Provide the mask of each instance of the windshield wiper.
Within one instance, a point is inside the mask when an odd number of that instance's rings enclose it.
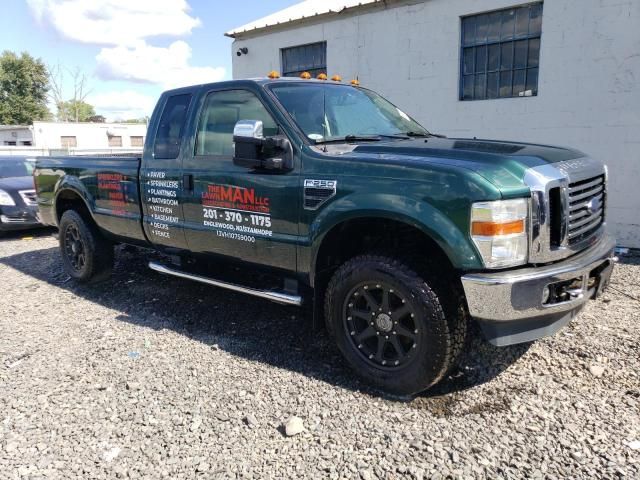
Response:
[[[400,134],[410,137],[429,138],[427,137],[443,138],[447,138],[445,135],[437,134],[429,132],[407,131],[409,132],[403,132]]]
[[[339,143],[359,141],[381,141],[381,135],[356,135],[350,134],[352,135],[347,135],[343,137],[331,138],[329,139],[316,141],[315,144]]]
[[[409,131],[407,132],[403,132],[403,134],[409,137],[428,137],[432,135],[430,133],[414,131]]]

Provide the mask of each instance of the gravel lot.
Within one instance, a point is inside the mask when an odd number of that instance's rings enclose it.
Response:
[[[392,399],[369,389],[354,378],[323,333],[313,335],[298,310],[156,274],[144,266],[153,253],[119,248],[114,278],[98,286],[77,286],[63,273],[54,237],[39,231],[32,240],[13,235],[0,241],[0,478],[122,478],[126,477],[211,478],[568,478],[640,478],[640,256],[625,256],[613,275],[613,288],[557,336],[530,345],[498,349],[474,339],[458,373],[433,391],[414,399]],[[284,425],[292,415],[301,418],[305,431],[287,438]]]

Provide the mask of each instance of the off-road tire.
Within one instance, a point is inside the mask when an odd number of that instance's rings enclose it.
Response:
[[[328,285],[325,297],[325,318],[329,332],[334,338],[340,351],[354,371],[368,382],[388,392],[403,395],[415,394],[425,390],[437,383],[454,367],[466,340],[466,320],[462,309],[450,309],[451,299],[439,298],[427,282],[403,261],[381,255],[362,255],[349,260],[337,269]],[[398,367],[377,365],[366,355],[350,327],[347,317],[354,293],[364,284],[369,284],[374,289],[381,284],[393,287],[394,294],[403,297],[414,313],[411,321],[417,332],[414,347],[409,349],[409,353]],[[380,332],[386,336],[396,332]],[[381,341],[373,336],[374,341]],[[372,328],[379,329],[377,324]]]
[[[96,283],[107,279],[111,273],[114,261],[114,245],[104,237],[93,223],[89,222],[75,210],[67,210],[62,216],[59,226],[59,242],[63,265],[67,274],[75,280],[81,283]],[[78,242],[82,244],[84,255],[84,261],[75,265],[69,253],[71,249],[71,230],[78,238]]]

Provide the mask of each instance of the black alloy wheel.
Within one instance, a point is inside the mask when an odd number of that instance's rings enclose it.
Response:
[[[105,238],[90,218],[84,216],[73,210],[67,210],[63,214],[59,224],[59,239],[63,265],[68,275],[80,282],[96,282],[106,279],[110,274],[114,260],[114,251],[113,244]]]
[[[416,314],[415,310],[403,295],[386,282],[372,283],[366,282],[353,288],[345,301],[343,319],[346,331],[353,344],[365,360],[373,366],[392,370],[401,367],[411,359],[411,354],[417,349],[420,331],[415,318]]]
[[[69,224],[64,233],[65,237],[64,248],[68,261],[75,271],[80,271],[86,266],[86,248],[85,243],[80,234],[77,225]]]
[[[437,288],[438,294],[430,285],[435,285],[428,271],[420,274],[410,266],[411,262],[383,255],[369,255],[365,254],[348,260],[335,271],[327,287],[325,298],[325,313],[327,327],[347,362],[356,373],[369,382],[389,392],[405,395],[418,393],[430,387],[442,379],[455,365],[466,339],[466,317],[458,314],[454,295],[447,296],[447,289]],[[453,286],[449,284],[449,291],[454,292]]]

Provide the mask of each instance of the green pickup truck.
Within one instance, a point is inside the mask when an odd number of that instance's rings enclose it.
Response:
[[[371,90],[334,81],[287,78],[264,78],[194,86],[165,92],[153,111],[142,157],[40,157],[34,172],[41,218],[46,224],[58,226],[62,260],[69,275],[82,283],[106,278],[113,264],[115,243],[152,247],[166,254],[166,263],[151,262],[151,270],[292,305],[308,306],[316,323],[321,318],[350,366],[362,377],[388,391],[403,394],[419,392],[441,380],[454,365],[465,344],[469,322],[477,322],[485,339],[498,346],[527,342],[549,335],[568,323],[587,302],[607,286],[614,263],[614,239],[605,232],[607,171],[603,164],[571,149],[514,142],[446,138],[428,132],[408,115]]]

